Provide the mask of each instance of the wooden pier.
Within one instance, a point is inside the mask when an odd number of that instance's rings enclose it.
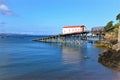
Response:
[[[43,42],[58,43],[73,44],[71,45],[75,44],[73,45],[78,45],[83,43],[87,40],[88,41],[101,41],[103,39],[104,33],[104,27],[93,27],[91,31],[87,31],[85,26],[67,26],[63,27],[63,34],[61,34],[50,36],[37,39],[33,40],[36,41]],[[92,34],[91,37],[88,37],[87,34],[90,33]]]
[[[46,42],[51,42],[54,43],[52,42],[57,43],[62,43],[75,44],[80,44],[81,42],[81,40],[87,40],[87,34],[90,32],[79,32],[81,33],[77,33],[65,34],[61,34],[50,36],[37,39],[33,40],[35,41]]]

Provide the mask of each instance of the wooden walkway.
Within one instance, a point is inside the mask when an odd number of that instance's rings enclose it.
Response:
[[[71,43],[80,44],[80,41],[83,40],[87,40],[87,34],[90,32],[80,32],[82,33],[77,33],[65,34],[61,34],[50,36],[37,39],[33,40],[35,41],[46,42],[50,42],[63,43],[69,43],[73,44]]]

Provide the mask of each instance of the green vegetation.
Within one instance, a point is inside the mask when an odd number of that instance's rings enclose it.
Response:
[[[118,23],[114,23],[114,21],[109,21],[104,28],[105,36],[104,37],[104,41],[102,42],[97,43],[96,46],[97,47],[103,47],[110,48],[115,44],[117,43],[118,37],[118,29],[120,24],[120,15],[119,13],[116,17],[116,20],[119,20],[119,22]]]
[[[116,16],[116,20],[119,20],[119,24],[120,22],[120,13]]]
[[[106,31],[112,28],[113,26],[113,21],[109,21],[104,28],[105,28],[105,32]]]
[[[119,22],[114,24],[113,26],[113,21],[109,21],[105,27],[104,26],[105,30],[105,38],[107,39],[108,38],[108,40],[116,41],[116,40],[118,37],[118,29],[120,25],[120,13],[116,16],[116,20],[119,20]],[[111,37],[108,37],[109,35]]]
[[[108,48],[112,45],[108,43],[99,42],[94,45],[97,47],[103,47]]]
[[[120,25],[120,17],[120,13],[116,16],[116,20],[118,20],[119,22],[114,24],[114,26],[112,21],[108,22],[106,26],[105,27],[105,41],[102,43],[97,43],[96,46],[104,46],[107,44],[104,42],[108,42],[108,47],[107,45],[108,48],[103,53],[99,55],[100,57],[99,56],[98,62],[99,62],[108,67],[116,70],[120,71],[120,45],[119,47],[120,43],[116,43],[119,41],[117,41],[118,37],[118,29]]]

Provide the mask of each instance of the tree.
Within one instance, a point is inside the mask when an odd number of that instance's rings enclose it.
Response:
[[[120,13],[116,16],[116,20],[118,20],[120,24]]]
[[[115,28],[119,28],[120,23],[116,23],[113,27]]]
[[[118,28],[114,28],[114,32],[116,37],[118,37]]]
[[[109,21],[104,28],[105,28],[105,31],[113,27],[113,21]]]

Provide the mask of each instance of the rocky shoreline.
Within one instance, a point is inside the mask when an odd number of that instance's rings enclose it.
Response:
[[[119,42],[111,47],[113,48],[111,49],[118,51],[120,50],[120,42]]]
[[[116,43],[118,44],[113,45],[113,47],[108,49],[109,50],[104,51],[103,53],[99,55],[98,62],[99,62],[105,66],[106,66],[113,69],[120,71],[120,43]]]

